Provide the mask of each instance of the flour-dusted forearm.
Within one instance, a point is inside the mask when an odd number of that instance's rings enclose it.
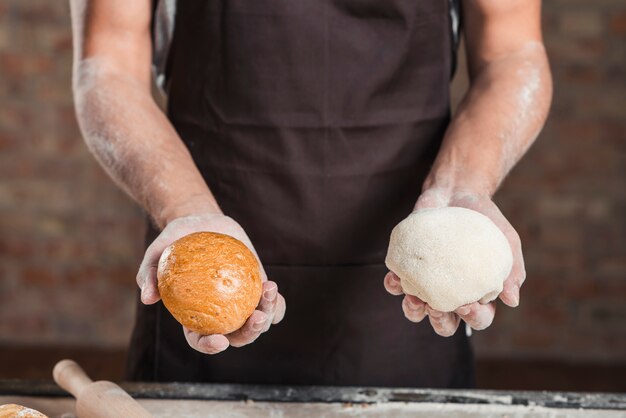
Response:
[[[523,49],[485,65],[472,81],[472,85],[461,104],[446,134],[442,147],[431,172],[425,183],[425,188],[438,187],[460,191],[471,191],[491,196],[511,169],[519,160],[538,136],[547,116],[551,95],[551,81],[547,60],[543,46],[535,42],[530,42]]]
[[[90,150],[114,181],[139,203],[152,217],[161,228],[174,218],[198,213],[219,212],[219,208],[185,146],[168,120],[152,98],[150,72],[151,43],[150,38],[150,0],[127,2],[120,0],[97,1],[71,0],[74,49],[73,88],[77,117],[84,138]]]
[[[176,217],[199,211],[201,206],[204,210],[218,211],[217,205],[204,181],[196,168],[188,151],[169,122],[155,103],[149,92],[135,81],[110,69],[106,62],[99,62],[96,57],[80,62],[75,73],[74,93],[79,124],[88,147],[110,176],[130,195],[141,204],[160,226]]]
[[[469,0],[463,1],[464,31],[469,73],[471,82],[470,87],[448,129],[440,151],[429,176],[424,185],[424,189],[441,188],[450,192],[471,192],[491,197],[505,177],[536,139],[546,119],[552,95],[552,84],[550,71],[541,33],[541,0],[535,0]]]

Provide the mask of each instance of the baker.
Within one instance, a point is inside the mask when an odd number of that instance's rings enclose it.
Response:
[[[115,182],[144,208],[152,220],[147,236],[148,247],[136,279],[141,290],[129,355],[128,378],[138,380],[295,384],[469,387],[473,381],[471,348],[461,321],[478,330],[491,324],[496,304],[471,303],[451,312],[437,312],[415,297],[393,298],[402,291],[397,277],[384,264],[391,229],[416,208],[458,206],[484,213],[502,230],[513,250],[513,267],[499,297],[507,306],[517,306],[525,274],[519,237],[490,199],[503,179],[534,141],[544,123],[551,96],[550,72],[541,36],[539,0],[365,0],[192,0],[178,1],[71,0],[75,53],[73,87],[79,124],[88,147]],[[263,293],[259,306],[241,328],[228,335],[201,335],[181,328],[159,301],[155,272],[161,252],[176,239],[199,230],[229,234],[255,249],[264,267]],[[451,120],[448,83],[453,73],[458,37],[463,33],[465,41],[471,86]],[[153,58],[167,94],[167,113],[163,113],[150,95]]]

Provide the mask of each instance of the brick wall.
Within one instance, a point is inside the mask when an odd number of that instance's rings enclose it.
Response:
[[[142,218],[140,212],[125,195],[116,189],[86,150],[76,125],[70,88],[71,56],[71,37],[68,2],[43,0],[11,1],[1,0],[0,5],[0,344],[90,344],[118,346],[126,343],[133,316],[133,280],[141,249]]]
[[[539,141],[510,176],[496,200],[523,237],[529,279],[523,289],[521,306],[514,310],[500,306],[494,326],[474,337],[479,357],[563,359],[597,362],[626,362],[626,181],[626,85],[626,4],[618,0],[547,0],[544,5],[546,38],[555,78],[555,100],[550,120]],[[0,345],[96,345],[115,348],[125,346],[133,319],[134,277],[142,252],[143,217],[140,211],[114,187],[85,149],[74,120],[70,88],[71,42],[67,2],[43,0],[0,0]],[[455,84],[455,98],[463,90],[463,76]]]

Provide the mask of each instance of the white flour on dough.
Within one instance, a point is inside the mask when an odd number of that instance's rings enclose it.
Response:
[[[511,271],[513,259],[511,249],[507,239],[497,226],[483,214],[469,209],[458,207],[446,207],[433,209],[422,209],[413,213],[393,229],[385,262],[388,268],[400,278],[403,291],[407,294],[413,295],[426,302],[434,309],[445,312],[451,312],[461,306],[478,301],[486,303],[496,298],[502,290],[504,281]]]

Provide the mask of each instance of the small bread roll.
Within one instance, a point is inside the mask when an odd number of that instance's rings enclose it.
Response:
[[[511,248],[507,239],[498,227],[486,216],[478,212],[463,207],[446,207],[434,209],[422,209],[414,212],[393,229],[385,262],[388,268],[400,278],[404,293],[416,296],[434,309],[445,312],[451,312],[464,305],[475,302],[487,303],[495,299],[503,289],[503,283],[512,269],[513,258]]]
[[[167,247],[160,258],[157,273],[159,293],[164,304],[178,322],[192,330],[205,335],[216,334],[228,334],[240,328],[254,311],[260,300],[262,289],[260,266],[255,256],[245,244],[230,236],[218,233],[206,232],[198,232],[185,236]]]
[[[0,405],[0,418],[48,418],[47,416],[33,409],[23,406],[15,404],[7,404],[3,405]]]

